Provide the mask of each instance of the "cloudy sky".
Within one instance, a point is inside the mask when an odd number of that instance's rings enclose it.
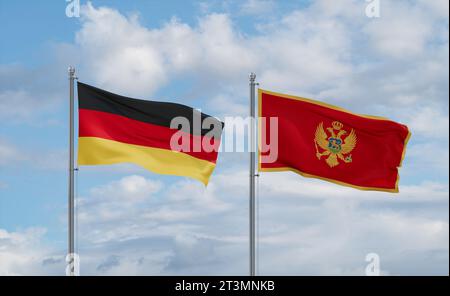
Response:
[[[313,1],[295,0],[157,1],[81,0],[80,17],[66,17],[66,1],[0,1],[0,218],[0,275],[64,275],[67,243],[67,221],[68,65],[75,65],[79,80],[126,96],[183,103],[219,117],[248,115],[248,72],[255,71],[262,88],[322,100],[360,113],[384,116],[408,125],[412,134],[401,173],[400,194],[358,191],[288,173],[263,173],[258,180],[258,273],[264,275],[365,275],[367,253],[379,254],[382,275],[432,275],[449,273],[449,39],[449,2],[445,0],[380,0],[379,18],[367,18],[365,0]],[[211,181],[207,188],[197,181],[179,177],[160,176],[131,165],[80,167],[76,181],[77,211],[76,249],[81,258],[81,275],[246,275],[248,270],[248,159],[245,153],[221,153]]]

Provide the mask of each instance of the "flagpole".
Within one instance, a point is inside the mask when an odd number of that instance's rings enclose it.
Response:
[[[68,200],[68,254],[70,259],[69,266],[70,270],[69,273],[70,277],[75,275],[74,259],[74,247],[75,243],[74,232],[74,80],[76,79],[75,74],[75,68],[71,66],[68,68],[69,80],[70,111],[69,118],[69,124],[70,128],[69,139],[69,177]]]
[[[249,196],[249,224],[250,228],[249,231],[250,239],[249,238],[250,245],[250,276],[256,276],[256,238],[255,215],[255,204],[255,176],[256,178],[255,165],[256,156],[255,149],[255,105],[256,101],[255,92],[256,82],[255,84],[256,74],[252,72],[249,76],[250,96],[250,160],[249,189],[250,187]]]

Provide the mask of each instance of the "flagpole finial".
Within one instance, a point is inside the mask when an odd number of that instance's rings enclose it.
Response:
[[[69,66],[68,69],[69,77],[73,77],[75,74],[75,68],[73,66]]]
[[[249,74],[249,80],[252,82],[254,82],[256,78],[256,74],[252,72],[252,73]]]

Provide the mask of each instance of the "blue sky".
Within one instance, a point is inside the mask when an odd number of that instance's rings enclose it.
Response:
[[[400,194],[363,192],[301,177],[291,173],[262,174],[259,181],[259,274],[321,275],[364,274],[366,253],[379,253],[382,274],[448,274],[448,122],[448,1],[381,1],[380,18],[368,18],[365,14],[367,2],[358,0],[326,1],[273,1],[269,0],[219,1],[82,1],[81,18],[67,18],[65,1],[0,1],[0,120],[0,274],[64,274],[64,255],[66,247],[67,163],[67,66],[75,65],[80,80],[127,96],[184,103],[220,117],[247,115],[248,72],[255,71],[262,88],[322,100],[360,113],[385,116],[408,125],[413,133],[401,171]],[[247,155],[240,153],[222,153],[208,189],[195,181],[178,177],[156,175],[131,165],[81,167],[77,179],[78,216],[77,249],[81,257],[81,274],[220,274],[243,275],[247,273]]]

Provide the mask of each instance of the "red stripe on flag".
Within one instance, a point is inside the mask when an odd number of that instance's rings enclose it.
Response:
[[[170,143],[171,138],[178,130],[162,126],[147,123],[135,120],[122,116],[110,113],[85,109],[79,109],[79,137],[96,137],[130,144],[157,148],[171,150]],[[215,163],[217,159],[217,151],[220,144],[220,140],[216,140],[210,137],[188,134],[190,143],[190,151],[185,153],[194,157]],[[193,145],[194,141],[203,141],[206,137],[215,147],[215,151],[207,152],[202,149],[198,152],[193,152]]]

